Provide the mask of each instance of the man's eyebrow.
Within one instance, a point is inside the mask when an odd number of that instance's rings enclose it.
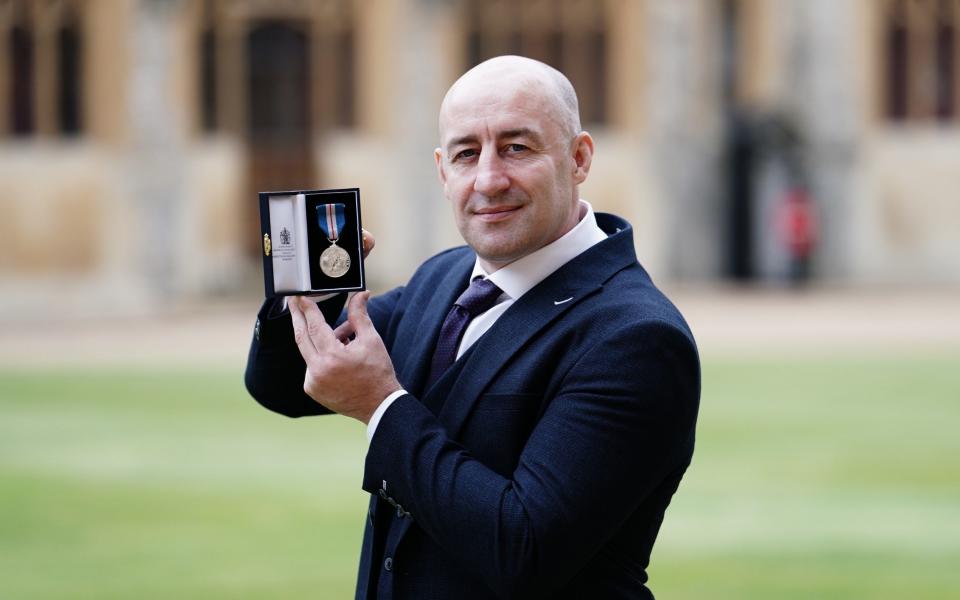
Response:
[[[470,134],[455,138],[449,141],[446,146],[448,149],[456,146],[474,143],[478,140],[475,135]]]
[[[532,129],[525,127],[516,128],[503,131],[498,134],[498,139],[509,138],[526,137],[537,143],[542,143],[542,138],[538,132]]]

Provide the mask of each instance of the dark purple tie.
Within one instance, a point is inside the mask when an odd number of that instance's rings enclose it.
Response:
[[[494,283],[487,279],[477,276],[455,302],[445,319],[442,326],[437,344],[433,355],[430,374],[427,385],[432,384],[455,360],[457,351],[460,341],[469,322],[476,316],[492,308],[502,292]]]

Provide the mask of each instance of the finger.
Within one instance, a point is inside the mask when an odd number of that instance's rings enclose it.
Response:
[[[303,358],[308,362],[318,354],[316,347],[309,333],[306,318],[301,308],[300,302],[300,298],[296,296],[291,296],[287,298],[287,305],[292,319],[295,342]]]
[[[304,317],[308,334],[313,344],[318,351],[328,351],[338,345],[337,340],[333,332],[316,303],[309,299],[301,298],[300,308]]]
[[[376,241],[373,235],[367,230],[363,229],[362,232],[363,252],[364,258],[368,257],[370,253],[375,246]]]
[[[361,336],[371,331],[375,332],[372,322],[369,317],[367,309],[367,304],[370,294],[369,290],[353,295],[350,301],[348,309],[348,321],[357,335]]]
[[[334,335],[341,343],[345,344],[349,342],[350,338],[356,334],[352,324],[348,321],[345,321],[334,330]]]

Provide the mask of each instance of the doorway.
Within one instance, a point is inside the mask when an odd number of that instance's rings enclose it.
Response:
[[[246,41],[247,86],[247,163],[248,197],[255,199],[257,192],[311,188],[315,182],[312,136],[310,82],[310,40],[306,23],[274,20],[256,22],[250,29]],[[259,232],[259,211],[257,203],[251,202],[247,221]],[[251,245],[251,251],[259,255],[259,235],[252,235],[248,238],[257,242]]]

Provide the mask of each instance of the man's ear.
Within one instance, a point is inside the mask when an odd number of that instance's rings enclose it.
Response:
[[[588,132],[584,131],[577,135],[573,143],[574,179],[575,184],[579,185],[585,181],[588,175],[592,163],[592,159],[594,151],[594,141]]]
[[[437,169],[438,173],[438,179],[442,184],[446,185],[446,177],[445,172],[443,166],[443,160],[441,148],[437,147],[434,152],[434,156]]]

